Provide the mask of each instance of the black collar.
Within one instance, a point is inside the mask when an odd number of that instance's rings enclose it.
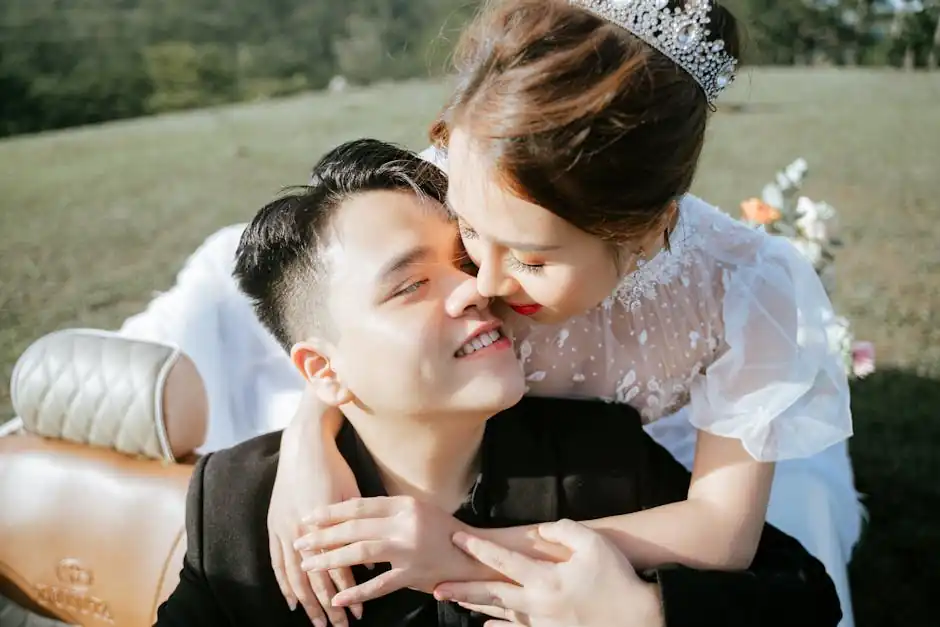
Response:
[[[559,491],[554,442],[537,428],[537,422],[525,414],[526,403],[524,399],[520,404],[490,419],[487,423],[482,443],[480,471],[464,502],[454,515],[463,522],[477,527],[494,527],[557,519],[559,510]],[[353,471],[362,497],[379,497],[388,495],[373,458],[349,421],[345,421],[337,437],[337,446]]]

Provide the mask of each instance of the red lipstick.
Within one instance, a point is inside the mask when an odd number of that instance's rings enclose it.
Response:
[[[527,316],[531,316],[535,314],[542,309],[542,305],[537,304],[523,305],[515,305],[509,304],[509,306],[512,310],[521,315]]]

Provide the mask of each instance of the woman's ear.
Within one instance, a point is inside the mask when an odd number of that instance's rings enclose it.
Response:
[[[309,340],[295,344],[291,350],[291,361],[307,382],[313,387],[321,401],[331,406],[340,406],[353,400],[353,395],[340,376],[332,367],[328,356],[332,347],[319,340]]]

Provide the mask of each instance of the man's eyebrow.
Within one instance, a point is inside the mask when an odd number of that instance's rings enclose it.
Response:
[[[398,255],[385,264],[378,274],[378,282],[384,283],[390,280],[395,274],[408,267],[426,259],[431,255],[431,249],[423,245],[418,245]]]
[[[499,240],[492,240],[496,243],[506,248],[523,252],[547,252],[560,249],[561,247],[557,245],[543,245],[531,243],[510,242]],[[445,208],[453,219],[458,220],[463,220],[453,208],[448,197],[445,203]],[[475,234],[476,230],[464,221],[461,229],[467,230]]]

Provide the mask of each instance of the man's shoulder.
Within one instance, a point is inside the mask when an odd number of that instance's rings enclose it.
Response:
[[[186,508],[187,554],[180,585],[169,602],[178,611],[185,613],[199,609],[211,613],[221,609],[220,617],[239,617],[232,624],[261,624],[281,625],[292,624],[292,618],[280,593],[271,563],[267,526],[267,515],[279,458],[280,431],[250,439],[233,447],[206,454],[197,463],[190,483]]]
[[[276,470],[281,440],[282,431],[277,431],[255,437],[228,448],[219,450],[206,455],[204,458],[205,462],[204,476],[224,477],[234,475],[238,475],[250,481],[258,479],[265,470],[272,467]]]
[[[256,437],[229,448],[210,453],[200,459],[193,477],[190,493],[190,506],[196,506],[196,500],[201,513],[202,523],[208,527],[216,524],[231,525],[247,530],[264,524],[277,470],[281,433],[279,431]]]

